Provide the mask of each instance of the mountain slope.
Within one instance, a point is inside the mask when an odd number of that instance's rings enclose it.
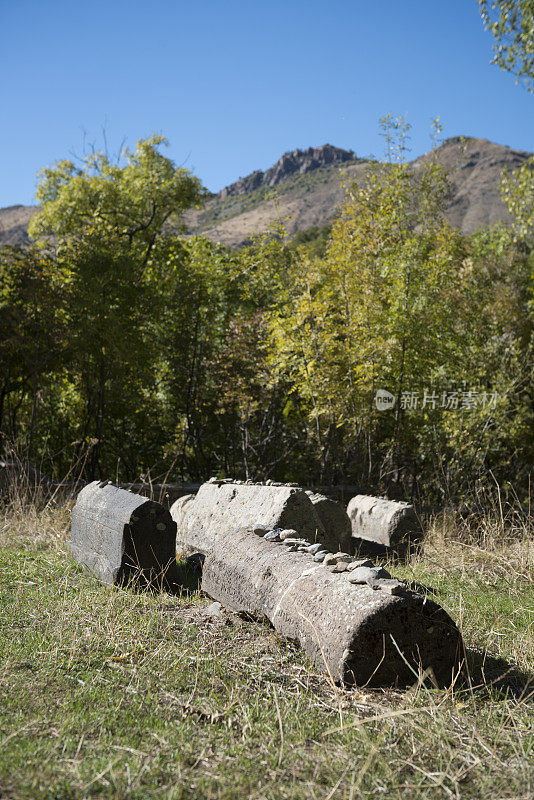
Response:
[[[27,232],[28,224],[35,213],[38,207],[34,206],[15,205],[0,209],[0,244],[19,245],[23,245],[28,243],[29,239]]]
[[[210,198],[202,209],[188,212],[184,218],[188,233],[203,233],[213,240],[231,246],[238,246],[250,240],[251,235],[265,231],[274,220],[281,218],[290,234],[317,225],[323,225],[334,218],[344,198],[343,182],[351,179],[362,180],[369,163],[351,151],[326,145],[285,153],[272,167],[264,172],[258,170],[232,184]],[[432,157],[449,170],[453,192],[445,214],[452,225],[466,233],[471,233],[483,226],[501,221],[509,222],[509,215],[500,197],[501,171],[517,169],[531,154],[496,144],[484,139],[456,137],[447,140],[431,154],[425,154],[412,162],[416,168]],[[28,241],[27,226],[37,207],[13,206],[0,210],[0,243],[23,244]]]
[[[294,170],[286,176],[274,168],[259,175],[278,174],[278,180],[267,189],[263,181],[255,188],[250,187],[249,178],[241,179],[233,187],[245,187],[249,191],[224,190],[210,200],[201,211],[189,212],[186,219],[190,233],[203,232],[210,238],[235,247],[248,240],[251,234],[265,230],[272,221],[279,217],[283,219],[290,234],[315,225],[322,225],[334,218],[343,200],[344,194],[342,183],[347,180],[363,178],[369,162],[358,158],[350,151],[339,151],[334,163],[321,163],[312,170],[307,170],[302,174]],[[502,169],[515,170],[531,155],[481,139],[455,137],[447,140],[431,154],[426,154],[412,162],[415,169],[431,157],[448,169],[452,186],[452,195],[445,214],[451,224],[465,233],[471,233],[483,226],[501,221],[509,222],[509,215],[499,196]],[[301,153],[301,161],[305,166],[307,150]],[[275,167],[284,161],[286,153]]]
[[[447,139],[437,150],[436,155],[440,164],[447,169],[452,183],[453,191],[447,210],[447,217],[452,226],[466,233],[472,233],[481,227],[500,222],[509,222],[510,217],[500,195],[501,178],[503,170],[511,171],[519,168],[532,154],[502,146],[483,139],[474,139],[459,137]],[[416,167],[430,158],[431,154],[426,154],[412,162]]]

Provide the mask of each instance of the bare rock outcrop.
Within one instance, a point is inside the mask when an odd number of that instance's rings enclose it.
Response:
[[[352,162],[357,160],[356,154],[351,150],[346,150],[327,144],[319,147],[311,147],[305,150],[297,149],[284,153],[272,167],[265,171],[257,170],[249,175],[222,189],[219,195],[222,199],[231,196],[237,196],[249,193],[261,186],[271,188],[277,185],[292,175],[297,174],[303,175],[321,167]]]

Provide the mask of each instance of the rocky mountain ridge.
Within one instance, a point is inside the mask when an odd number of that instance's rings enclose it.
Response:
[[[358,182],[364,179],[370,160],[358,158],[352,151],[341,151],[336,148],[336,162],[315,167],[301,174],[296,170],[285,176],[269,191],[262,185],[243,194],[219,194],[209,200],[201,211],[187,212],[185,218],[190,233],[202,233],[213,240],[231,246],[239,246],[248,242],[251,236],[267,229],[274,220],[282,219],[289,234],[331,222],[337,214],[345,196],[345,184],[353,180]],[[529,158],[531,154],[494,143],[485,139],[457,136],[445,140],[438,148],[410,162],[415,170],[431,158],[447,170],[451,185],[451,194],[445,214],[450,224],[468,235],[482,227],[500,222],[509,223],[510,217],[500,195],[502,172],[515,170]]]
[[[300,230],[332,222],[344,199],[344,182],[363,179],[370,161],[357,156],[352,150],[345,150],[328,145],[287,152],[267,171],[257,170],[235,182],[209,198],[202,209],[187,212],[183,217],[189,234],[204,234],[209,238],[229,246],[239,246],[249,241],[251,236],[266,230],[273,221],[281,218],[290,236]],[[501,222],[508,223],[510,218],[500,196],[502,172],[515,170],[533,154],[480,139],[459,136],[447,139],[436,149],[412,161],[415,171],[431,157],[447,169],[453,190],[445,213],[451,225],[467,234],[472,233],[481,227]],[[28,244],[27,225],[38,207],[16,205],[0,209],[0,244]]]
[[[327,144],[320,147],[311,147],[306,150],[297,149],[284,153],[281,157],[272,167],[265,171],[257,170],[224,188],[219,192],[219,196],[223,199],[230,196],[236,196],[249,193],[261,187],[272,188],[296,173],[300,175],[304,175],[318,168],[332,165],[345,163],[358,160],[356,154],[351,150],[345,150]]]

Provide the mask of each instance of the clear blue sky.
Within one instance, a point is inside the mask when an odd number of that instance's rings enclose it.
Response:
[[[534,150],[534,97],[515,84],[514,77],[490,65],[493,38],[482,27],[476,0],[285,0],[106,0],[0,0],[0,206],[33,203],[37,169],[83,149],[83,138],[102,147],[102,128],[106,128],[109,151],[117,150],[124,136],[128,145],[156,130],[170,139],[169,157],[193,170],[213,192],[255,169],[267,169],[284,151],[329,143],[356,151],[360,155],[383,153],[377,120],[389,111],[405,115],[412,124],[412,156],[428,150],[430,118],[441,114],[445,137],[461,134],[485,138],[520,149]]]

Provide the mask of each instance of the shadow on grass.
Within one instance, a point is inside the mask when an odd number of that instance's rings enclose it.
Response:
[[[136,567],[124,569],[116,584],[135,593],[166,594],[177,596],[192,594],[200,589],[202,577],[202,568],[204,556],[195,553],[192,557],[170,564],[166,567],[157,571],[149,570],[140,570]]]
[[[487,653],[468,648],[466,652],[467,666],[467,675],[466,682],[470,689],[482,698],[502,699],[509,698],[525,703],[534,704],[534,673],[522,671],[505,659],[492,656]]]
[[[354,552],[353,555],[358,558],[367,558],[378,561],[385,562],[392,564],[404,564],[411,559],[421,555],[422,542],[419,538],[414,540],[407,538],[390,546],[383,545],[373,541],[361,539],[353,536],[352,543]]]
[[[183,591],[193,593],[200,589],[202,578],[202,569],[204,562],[204,555],[199,553],[195,553],[186,559],[183,559],[178,562],[178,568],[180,569]]]

